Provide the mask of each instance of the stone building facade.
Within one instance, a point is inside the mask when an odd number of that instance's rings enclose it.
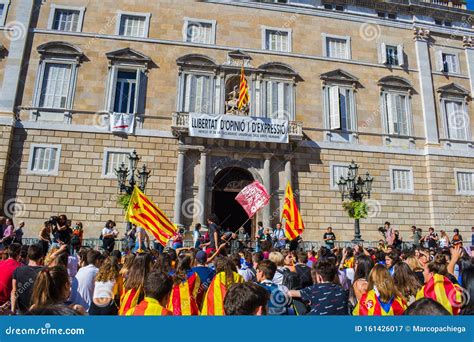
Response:
[[[52,214],[66,213],[73,221],[83,221],[87,237],[95,237],[107,218],[123,223],[123,211],[117,203],[118,189],[114,169],[135,149],[152,173],[145,191],[178,225],[190,227],[215,211],[226,227],[237,228],[246,219],[233,198],[248,183],[258,179],[272,194],[271,203],[246,225],[250,232],[261,219],[267,227],[279,221],[285,187],[291,181],[306,227],[305,240],[320,240],[324,229],[331,224],[340,240],[351,240],[354,225],[343,209],[336,183],[352,160],[375,177],[370,202],[370,217],[362,221],[362,235],[365,240],[379,239],[378,227],[391,220],[406,241],[410,239],[410,225],[460,230],[466,235],[474,223],[474,126],[472,102],[474,87],[474,51],[472,15],[461,1],[386,1],[382,2],[306,0],[270,1],[153,1],[17,0],[4,2],[0,68],[0,166],[0,190],[4,214],[13,214],[26,222],[28,236],[35,236],[42,222]],[[250,91],[249,117],[284,121],[288,131],[283,144],[263,139],[215,139],[190,133],[190,120],[201,115],[224,115],[243,66]],[[131,134],[115,134],[109,129],[114,113],[123,113],[135,123]]]

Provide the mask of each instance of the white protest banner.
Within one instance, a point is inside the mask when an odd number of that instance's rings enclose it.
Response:
[[[259,141],[281,143],[288,143],[289,139],[288,128],[288,121],[280,119],[263,118],[243,116],[219,115],[200,114],[196,113],[190,113],[189,120],[189,135],[195,137],[200,137],[222,139],[250,141]]]

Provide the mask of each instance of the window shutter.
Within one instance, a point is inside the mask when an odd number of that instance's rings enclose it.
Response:
[[[116,86],[117,81],[118,69],[116,66],[112,66],[110,70],[109,79],[108,89],[107,104],[107,111],[111,113],[113,110],[115,100]]]
[[[339,98],[339,88],[338,86],[334,86],[329,88],[329,96],[330,102],[329,100],[330,106],[329,105],[330,112],[329,110],[330,120],[330,129],[335,130],[341,129],[340,105]]]
[[[184,111],[186,112],[190,112],[190,104],[191,94],[192,88],[191,90],[192,84],[192,75],[188,74],[185,74],[185,85],[184,96],[185,96],[184,103]]]
[[[399,66],[403,67],[405,64],[404,56],[404,52],[403,45],[401,45],[401,44],[397,46],[397,52],[398,62]]]
[[[386,95],[387,105],[387,111],[388,129],[388,133],[391,134],[395,134],[398,132],[395,130],[395,126],[396,118],[395,120],[396,110],[393,96],[392,94],[388,94]]]
[[[379,62],[382,64],[386,64],[387,62],[387,56],[386,45],[385,43],[381,43],[380,45],[379,58]]]
[[[440,50],[439,49],[436,53],[436,70],[439,71],[443,72],[444,71],[443,56],[443,52]]]

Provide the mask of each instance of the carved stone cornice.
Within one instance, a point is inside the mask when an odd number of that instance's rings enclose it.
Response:
[[[414,35],[413,39],[416,41],[428,41],[430,38],[430,30],[423,28],[418,27],[414,27]]]

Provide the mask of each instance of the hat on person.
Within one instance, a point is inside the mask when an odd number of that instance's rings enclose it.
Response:
[[[206,252],[202,251],[198,251],[196,254],[195,259],[196,259],[198,263],[202,264],[206,263],[207,259],[207,255]]]

